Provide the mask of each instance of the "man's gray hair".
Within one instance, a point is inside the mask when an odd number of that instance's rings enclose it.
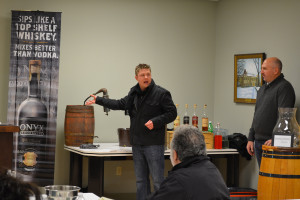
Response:
[[[179,160],[182,161],[186,158],[194,156],[206,155],[206,147],[204,137],[201,131],[197,128],[193,126],[189,125],[182,125],[178,127],[177,127],[174,133],[173,138],[171,144],[171,149],[175,150],[177,152]]]

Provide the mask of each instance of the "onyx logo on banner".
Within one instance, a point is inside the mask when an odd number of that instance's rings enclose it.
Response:
[[[57,12],[29,11],[12,11],[11,36],[10,59],[9,92],[7,119],[8,123],[20,126],[20,132],[14,134],[14,156],[13,165],[18,177],[25,181],[33,182],[41,186],[49,185],[53,184],[55,155],[56,131],[57,105],[60,47],[61,13]]]

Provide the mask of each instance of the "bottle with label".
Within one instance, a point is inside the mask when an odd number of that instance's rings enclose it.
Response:
[[[194,113],[192,119],[192,125],[198,128],[198,115],[197,117],[196,112],[197,104],[194,104]]]
[[[220,123],[217,123],[216,130],[215,129],[214,144],[214,148],[217,149],[222,149],[222,135],[220,129]]]
[[[209,121],[208,129],[208,133],[209,132],[213,133],[213,128],[212,121]]]
[[[176,104],[177,113],[177,117],[176,118],[174,121],[174,131],[179,125],[180,127],[180,118],[178,110],[179,104]]]
[[[208,131],[208,117],[206,112],[207,106],[208,105],[204,104],[202,116],[202,131]]]
[[[183,119],[183,124],[187,124],[188,126],[189,122],[189,119],[190,121],[188,114],[188,104],[185,104],[185,111]]]
[[[16,164],[17,172],[26,177],[22,180],[35,182],[37,185],[43,185],[38,183],[40,182],[34,180],[34,177],[38,176],[39,172],[44,170],[40,168],[48,167],[49,163],[45,161],[47,156],[46,150],[47,136],[47,127],[48,113],[47,108],[41,100],[40,93],[40,80],[41,60],[29,60],[29,74],[28,95],[27,99],[22,102],[19,107],[18,111],[17,120],[20,130],[18,137]],[[50,170],[54,170],[54,163],[49,165]]]

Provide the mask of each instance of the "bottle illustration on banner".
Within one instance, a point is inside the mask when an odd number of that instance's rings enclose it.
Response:
[[[40,79],[41,64],[41,60],[29,60],[29,74],[28,95],[27,99],[22,102],[19,107],[18,112],[18,123],[20,130],[18,137],[17,152],[17,160],[16,162],[17,172],[26,175],[34,177],[35,174],[39,171],[40,161],[45,159],[47,138],[47,127],[48,113],[47,108],[41,100]]]

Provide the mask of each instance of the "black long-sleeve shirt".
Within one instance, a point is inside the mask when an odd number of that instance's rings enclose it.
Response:
[[[133,145],[163,145],[165,136],[165,125],[171,122],[175,119],[177,115],[177,111],[172,99],[171,95],[169,91],[155,84],[156,83],[152,80],[150,85],[145,91],[141,91],[138,84],[131,89],[127,96],[123,98],[118,100],[110,99],[106,99],[98,96],[95,103],[114,110],[128,110],[130,117],[130,143]],[[145,125],[150,119],[153,123],[154,128],[150,131]]]
[[[264,141],[268,140],[272,138],[272,133],[277,121],[278,113],[278,108],[281,107],[290,107],[290,108],[294,107],[295,101],[295,92],[293,87],[290,82],[285,79],[283,74],[280,74],[275,80],[268,84],[266,83],[259,89],[256,102],[255,111],[253,119],[252,125],[249,132],[248,141],[252,141],[256,140],[260,141]]]

